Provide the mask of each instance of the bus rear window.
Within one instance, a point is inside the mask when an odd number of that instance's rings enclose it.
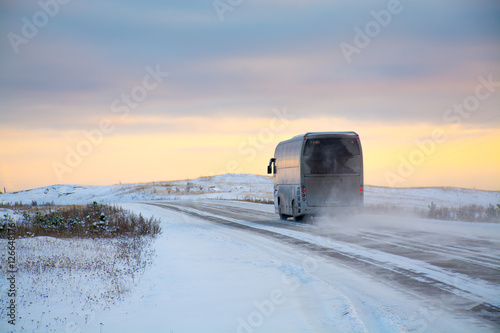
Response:
[[[308,139],[305,145],[304,152],[305,174],[339,174],[360,173],[362,168],[359,143],[356,138],[320,138],[318,139]]]

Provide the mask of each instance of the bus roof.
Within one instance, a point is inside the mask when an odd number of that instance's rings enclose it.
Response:
[[[306,138],[313,138],[329,136],[342,137],[349,137],[353,136],[358,137],[358,134],[352,131],[345,131],[343,132],[309,132],[305,134],[298,135],[292,138],[293,139]]]

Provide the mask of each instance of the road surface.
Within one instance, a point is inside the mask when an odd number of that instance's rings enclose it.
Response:
[[[458,323],[462,320],[476,328],[495,331],[500,329],[500,242],[497,226],[482,224],[425,220],[408,217],[361,215],[353,217],[322,217],[307,223],[280,221],[272,206],[240,202],[211,200],[207,201],[172,201],[149,203],[155,206],[181,213],[187,216],[206,220],[225,227],[229,230],[240,230],[239,237],[256,248],[285,260],[295,260],[295,264],[349,298],[357,317],[361,320],[367,331],[382,331],[386,325],[399,326],[402,330],[425,331],[450,327],[445,322]],[[273,250],[273,242],[287,245],[290,250],[289,254]],[[333,274],[335,266],[341,274]],[[359,281],[352,276],[359,276]]]

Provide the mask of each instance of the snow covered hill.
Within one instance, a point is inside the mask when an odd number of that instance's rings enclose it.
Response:
[[[172,181],[104,186],[58,185],[50,186],[0,195],[0,201],[5,203],[22,202],[29,205],[33,200],[40,204],[44,203],[67,204],[84,204],[95,201],[102,203],[160,200],[191,200],[214,199],[245,200],[245,199],[271,201],[272,197],[273,180],[271,177],[245,174],[226,174],[212,177],[204,177],[192,180]],[[489,204],[496,204],[500,202],[500,192],[443,187],[435,188],[393,188],[365,186],[365,204],[392,205],[408,208],[426,208],[432,202],[440,206],[455,207],[473,204],[485,206]]]

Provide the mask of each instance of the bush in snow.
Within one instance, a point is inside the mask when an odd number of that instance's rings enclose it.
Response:
[[[491,204],[485,207],[480,205],[472,204],[458,207],[460,208],[451,209],[447,207],[438,207],[433,201],[428,207],[427,218],[445,220],[453,220],[469,222],[500,222],[500,204],[495,205]]]
[[[498,204],[495,206],[492,204],[491,204],[487,206],[485,212],[485,218],[487,221],[491,221],[500,222],[500,204]]]
[[[117,207],[94,202],[86,206],[58,207],[53,211],[53,207],[41,211],[37,205],[35,212],[31,209],[24,209],[23,219],[16,224],[16,237],[37,236],[70,237],[93,238],[107,238],[121,236],[157,236],[161,231],[159,221],[152,218],[146,219],[141,215],[137,215]],[[0,237],[5,238],[7,234],[0,229]]]

